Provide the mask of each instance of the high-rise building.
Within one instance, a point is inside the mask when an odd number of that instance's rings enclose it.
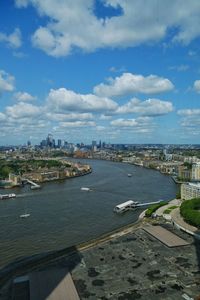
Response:
[[[41,147],[46,147],[47,145],[47,141],[46,140],[42,140],[40,144]]]
[[[55,140],[53,139],[53,135],[52,134],[48,134],[47,138],[46,139],[47,147],[53,148],[54,146],[55,148]]]
[[[58,139],[58,142],[57,147],[60,148],[64,147],[65,142],[63,141],[65,140]]]
[[[92,141],[92,150],[95,152],[97,149],[97,142],[96,141]]]

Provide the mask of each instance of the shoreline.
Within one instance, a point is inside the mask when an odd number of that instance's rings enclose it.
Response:
[[[77,177],[81,177],[92,173],[92,167],[90,170],[82,174],[79,174],[64,178],[59,178],[51,180],[40,181],[36,181],[37,184],[49,183],[59,181],[64,181],[70,179],[76,178]],[[9,190],[15,188],[23,188],[25,184],[20,184],[22,185],[18,185],[7,187],[0,187],[0,190]],[[28,184],[27,182],[26,184]]]

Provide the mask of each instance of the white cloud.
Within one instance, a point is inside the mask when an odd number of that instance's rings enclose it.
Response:
[[[6,115],[5,114],[0,112],[0,123],[4,122],[6,119]]]
[[[94,10],[95,0],[59,0],[59,2],[52,0],[15,0],[16,7],[27,7],[28,4],[32,4],[37,10],[40,16],[48,16],[48,21],[43,26],[38,28],[33,35],[32,39],[34,46],[40,48],[48,54],[54,56],[64,56],[69,54],[73,48],[79,48],[85,51],[93,51],[98,48],[115,47],[121,48],[156,42],[164,38],[171,28],[173,42],[187,44],[200,35],[199,19],[200,17],[200,4],[199,0],[187,1],[189,0],[157,1],[151,1],[137,0],[133,1],[115,0],[107,0],[101,1],[102,5],[121,8],[122,14],[111,17],[99,18],[95,15]]]
[[[99,118],[101,120],[110,120],[112,117],[113,116],[101,114]]]
[[[13,48],[17,48],[21,47],[22,43],[21,36],[21,32],[19,28],[16,28],[13,33],[9,34],[11,35],[7,35],[4,33],[0,32],[0,42],[6,43],[9,47]]]
[[[14,119],[29,118],[33,118],[38,116],[42,114],[42,110],[40,107],[32,105],[32,104],[20,102],[18,104],[11,106],[6,107],[6,112],[7,116],[12,118]]]
[[[104,126],[98,125],[100,126],[96,126],[96,130],[99,131],[104,131],[108,129]]]
[[[96,123],[92,121],[75,121],[73,122],[60,122],[60,126],[62,127],[69,128],[75,128],[88,127],[92,127],[96,125]]]
[[[134,98],[129,101],[129,102],[122,106],[117,109],[116,113],[124,114],[133,113],[137,113],[146,116],[157,116],[164,115],[168,113],[173,111],[173,106],[171,102],[166,101],[162,101],[158,99],[149,99],[145,101],[140,101],[139,99],[135,98]]]
[[[153,119],[149,117],[137,117],[139,118],[125,119],[122,118],[116,119],[110,122],[111,126],[115,127],[113,128],[118,128],[121,130],[129,130],[133,131],[137,133],[144,133],[144,134],[152,132],[154,130],[155,126],[153,122]]]
[[[75,93],[74,91],[68,90],[64,88],[61,88],[56,90],[52,89],[51,89],[47,99],[47,108],[52,110],[58,113],[63,113],[68,111],[81,112],[103,112],[116,110],[117,106],[117,104],[113,101],[105,97],[103,98],[96,96],[92,94],[88,94],[84,95]]]
[[[125,119],[119,118],[121,119],[117,119],[110,122],[110,123],[112,126],[121,127],[133,127],[138,126],[138,124],[136,120],[137,119]]]
[[[196,116],[200,115],[200,109],[182,109],[177,111],[178,115],[185,116],[192,116],[196,115]]]
[[[196,80],[194,83],[194,87],[193,85],[194,90],[198,93],[200,93],[200,80]]]
[[[49,120],[58,121],[64,121],[68,120],[73,121],[87,120],[91,120],[95,117],[90,113],[74,113],[58,114],[52,113],[48,113],[46,114]]]
[[[36,99],[37,98],[33,96],[26,92],[18,92],[14,94],[15,99],[21,102],[28,101],[32,101]]]
[[[180,122],[180,124],[182,128],[184,137],[187,138],[192,136],[196,136],[200,135],[200,109],[182,109],[177,112],[180,117],[181,117]]]
[[[160,77],[156,75],[150,75],[146,77],[145,77],[141,75],[137,75],[130,73],[124,73],[119,77],[109,79],[109,83],[107,84],[102,83],[94,87],[94,93],[100,96],[105,96],[110,97],[115,96],[119,96],[136,93],[153,94],[169,91],[173,89],[174,87],[170,80]]]
[[[15,80],[14,76],[11,75],[2,70],[0,70],[0,93],[4,92],[5,91],[10,92],[14,90],[14,84]]]
[[[140,118],[126,119],[120,118],[112,121],[109,123],[113,126],[117,126],[122,127],[120,126],[127,127],[133,127],[138,126],[136,127],[143,125],[149,124],[152,120],[152,118],[148,117],[138,117]]]

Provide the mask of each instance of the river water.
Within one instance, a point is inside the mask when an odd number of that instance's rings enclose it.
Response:
[[[41,190],[30,190],[29,186],[11,190],[18,195],[15,199],[0,201],[0,267],[4,266],[18,258],[28,256],[34,254],[51,250],[60,249],[97,237],[112,230],[136,221],[142,210],[138,208],[134,211],[129,211],[122,215],[117,215],[113,212],[113,208],[118,204],[131,199],[142,202],[149,202],[162,199],[167,200],[174,198],[176,193],[176,186],[170,177],[153,170],[143,168],[127,164],[96,160],[83,161],[83,163],[87,162],[92,166],[93,172],[88,175],[67,180],[43,184]],[[23,219],[18,217],[25,212],[32,214],[29,218]],[[81,191],[81,187],[89,187],[93,190],[91,192]],[[132,174],[132,178],[127,176],[128,172]]]

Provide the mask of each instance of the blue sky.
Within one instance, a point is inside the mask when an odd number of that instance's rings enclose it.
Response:
[[[56,139],[60,138],[72,142],[80,142],[89,143],[93,140],[101,140],[112,143],[200,143],[200,25],[200,0],[174,0],[169,3],[161,0],[148,1],[144,0],[58,0],[5,0],[0,2],[0,127],[0,144],[22,144],[29,140],[34,144],[38,143],[51,132]]]

